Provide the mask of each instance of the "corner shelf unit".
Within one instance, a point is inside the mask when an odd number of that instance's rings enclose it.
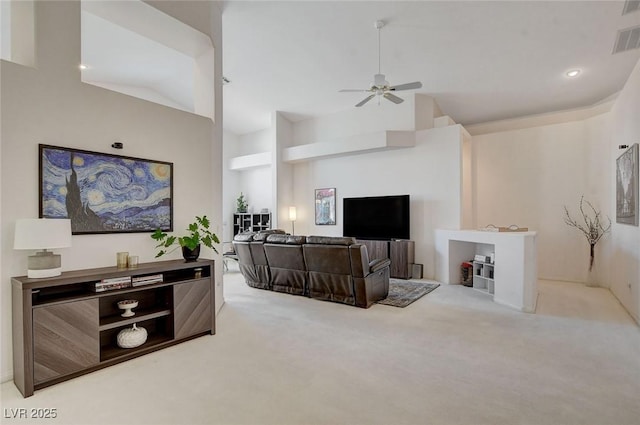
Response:
[[[24,397],[30,397],[36,390],[173,345],[207,334],[215,334],[215,318],[214,263],[211,259],[186,262],[182,259],[141,264],[132,269],[101,268],[64,272],[61,276],[31,280],[25,276],[12,278],[14,382]],[[148,276],[162,274],[162,282],[101,292],[92,291],[92,286],[104,279]],[[148,332],[146,343],[134,348],[122,348],[117,345],[117,334],[124,329],[131,328],[134,323]],[[138,306],[133,309],[135,316],[122,317],[117,302],[128,299],[138,300]]]
[[[473,261],[473,288],[494,295],[494,264],[490,263],[484,262]]]
[[[257,232],[261,230],[266,230],[271,229],[271,213],[261,213],[257,214],[249,213],[235,213],[233,216],[233,234],[234,236],[240,233],[252,231]]]

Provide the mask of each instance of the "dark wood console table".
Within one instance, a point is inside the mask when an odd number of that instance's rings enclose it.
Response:
[[[137,268],[121,269],[110,267],[64,272],[61,276],[31,280],[25,276],[12,278],[13,357],[14,381],[23,396],[30,397],[36,390],[206,334],[215,334],[215,308],[214,263],[211,259],[187,263],[183,259],[139,264]],[[139,278],[161,275],[162,282],[95,293],[95,284],[104,280],[124,277]],[[131,328],[133,324],[144,327],[148,334],[147,342],[135,348],[120,348],[115,340],[122,329]],[[123,317],[117,302],[134,298],[139,303],[131,317]]]

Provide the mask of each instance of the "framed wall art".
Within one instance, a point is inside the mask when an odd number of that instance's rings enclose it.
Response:
[[[73,234],[154,232],[158,228],[167,231],[173,231],[173,163],[157,161],[40,144],[39,149],[39,214],[41,218],[70,218]]]
[[[638,226],[639,222],[639,144],[635,143],[616,159],[616,222]]]
[[[315,189],[315,225],[336,225],[336,188],[326,188],[324,189]]]

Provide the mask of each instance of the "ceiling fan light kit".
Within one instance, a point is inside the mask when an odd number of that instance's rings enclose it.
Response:
[[[405,100],[389,92],[394,91],[417,89],[422,88],[422,82],[416,82],[408,83],[392,86],[391,87],[385,76],[380,70],[381,57],[380,36],[380,29],[384,27],[385,23],[381,20],[374,21],[374,26],[378,31],[378,73],[374,75],[373,83],[369,89],[343,89],[339,92],[367,92],[372,93],[354,106],[361,107],[377,96],[380,96],[396,104],[402,103]]]

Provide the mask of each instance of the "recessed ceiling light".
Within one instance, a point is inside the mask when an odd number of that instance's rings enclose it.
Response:
[[[572,77],[576,77],[582,72],[578,69],[574,69],[566,72],[566,75],[569,77],[574,78]]]
[[[84,70],[88,69],[88,66],[84,64],[80,64],[79,67],[80,70]]]

